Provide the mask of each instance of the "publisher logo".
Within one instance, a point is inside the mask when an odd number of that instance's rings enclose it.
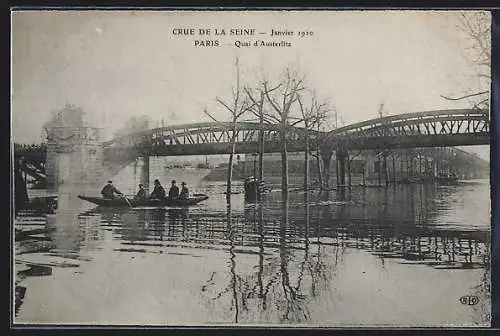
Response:
[[[461,304],[466,305],[475,305],[479,303],[479,299],[477,296],[473,295],[465,295],[461,297],[460,298],[459,300]]]

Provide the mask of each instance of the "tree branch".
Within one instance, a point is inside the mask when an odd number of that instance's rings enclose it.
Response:
[[[216,101],[222,105],[233,115],[235,114],[235,111],[229,107],[226,103],[217,97],[216,100]]]
[[[454,98],[448,97],[441,95],[439,96],[447,100],[458,101],[456,100],[461,100],[463,99],[472,97],[477,96],[488,93],[490,91],[483,91],[481,92],[475,93],[473,94],[465,95],[461,97]]]
[[[218,120],[209,113],[205,107],[204,112],[210,119],[211,119],[216,122],[218,122]]]

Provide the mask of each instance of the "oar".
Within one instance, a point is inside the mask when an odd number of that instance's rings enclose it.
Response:
[[[132,208],[133,208],[131,204],[127,198],[122,194],[121,196],[123,197],[131,209]]]

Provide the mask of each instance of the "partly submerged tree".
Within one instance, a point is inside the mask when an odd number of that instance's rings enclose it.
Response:
[[[318,132],[328,132],[333,130],[338,127],[338,123],[339,115],[337,110],[335,106],[328,103],[324,117],[318,118],[314,125],[314,129]],[[311,151],[311,155],[315,158],[317,171],[318,171],[318,182],[320,187],[320,191],[329,189],[329,166],[325,166],[322,162],[320,146],[320,142],[315,142],[313,150]]]
[[[282,193],[283,200],[285,203],[288,199],[288,173],[287,148],[290,132],[295,125],[301,121],[294,120],[292,114],[293,108],[299,99],[299,94],[304,88],[304,77],[299,75],[288,67],[283,74],[281,79],[278,84],[273,87],[267,80],[262,83],[264,94],[271,107],[266,113],[267,117],[278,125],[280,140],[281,155]]]
[[[259,169],[257,178],[259,182],[263,180],[263,160],[265,141],[264,128],[264,124],[272,123],[266,116],[264,111],[265,99],[266,101],[264,90],[262,86],[256,90],[257,94],[253,92],[252,88],[245,88],[245,93],[246,91],[248,97],[251,101],[253,103],[253,107],[251,111],[258,119],[259,125]]]
[[[233,163],[235,151],[237,135],[237,123],[241,117],[253,108],[253,103],[249,101],[243,91],[241,84],[241,75],[238,57],[235,62],[236,74],[236,83],[232,90],[232,101],[228,104],[217,96],[216,101],[226,109],[230,114],[230,118],[232,126],[230,139],[231,145],[227,178],[226,200],[229,204],[231,198],[232,182]],[[204,111],[212,120],[217,121],[207,110]]]
[[[328,104],[325,102],[319,103],[316,92],[312,91],[309,95],[308,99],[299,95],[298,101],[301,114],[301,121],[304,127],[304,139],[305,143],[304,160],[304,190],[307,191],[309,183],[308,181],[309,173],[309,156],[311,149],[311,140],[313,132],[317,125],[321,125],[326,119],[329,111]],[[306,99],[310,101],[307,104],[302,101]]]

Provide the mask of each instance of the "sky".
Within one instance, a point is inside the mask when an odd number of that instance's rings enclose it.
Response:
[[[444,99],[439,95],[460,96],[473,90],[486,88],[477,78],[477,70],[470,58],[470,40],[456,28],[456,11],[404,11],[214,12],[118,11],[23,11],[12,14],[12,135],[14,141],[26,143],[41,142],[42,127],[53,111],[63,108],[67,103],[82,106],[92,123],[104,128],[105,137],[109,137],[132,116],[148,116],[156,127],[162,119],[164,126],[211,120],[202,112],[205,108],[220,121],[228,120],[229,115],[215,98],[230,102],[235,76],[235,58],[239,59],[242,83],[251,86],[263,78],[274,82],[286,67],[292,67],[305,75],[306,86],[335,106],[343,125],[377,117],[380,105],[384,103],[383,114],[387,115],[440,109],[469,108],[468,101],[453,102]],[[246,42],[260,40],[290,41],[291,47],[235,47],[236,40]],[[488,160],[490,146],[463,147]],[[256,36],[229,36],[230,29],[255,29]],[[294,36],[272,38],[262,33],[270,33],[271,29],[292,31]],[[195,46],[195,41],[218,40],[218,47]],[[176,35],[174,29],[195,29],[196,36]],[[199,29],[211,29],[211,36],[199,36]],[[298,31],[312,32],[312,36],[298,37]],[[214,36],[215,30],[225,30],[226,35]]]

